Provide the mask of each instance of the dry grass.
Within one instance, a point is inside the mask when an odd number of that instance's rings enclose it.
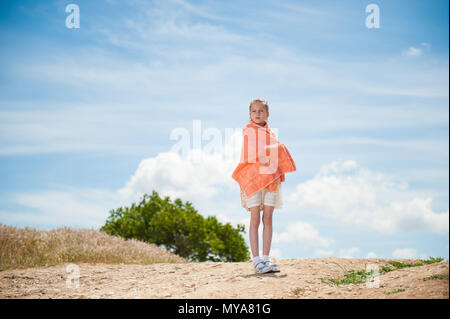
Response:
[[[65,227],[47,231],[42,231],[30,228],[18,228],[0,224],[0,270],[46,266],[50,266],[68,262],[79,263],[83,262],[92,263],[107,263],[111,264],[124,263],[142,264],[163,263],[180,263],[187,262],[187,260],[153,244],[143,242],[132,239],[128,240],[93,230],[84,229],[76,230]]]

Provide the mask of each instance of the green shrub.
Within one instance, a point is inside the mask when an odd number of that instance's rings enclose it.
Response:
[[[190,202],[183,203],[181,199],[177,198],[172,202],[167,195],[163,200],[157,192],[153,190],[152,195],[145,194],[138,205],[133,203],[130,207],[120,208],[110,211],[110,215],[105,224],[100,230],[112,235],[116,235],[126,238],[133,238],[143,241],[165,246],[169,250],[192,261],[245,261],[250,258],[249,251],[241,234],[246,232],[244,225],[238,225],[235,229],[230,223],[222,224],[213,216],[204,217],[196,211]]]
[[[398,289],[394,289],[394,290],[389,292],[385,292],[386,295],[395,294],[400,292],[404,292],[406,290],[402,288],[396,288]]]
[[[435,274],[437,275],[432,275],[428,277],[423,278],[423,281],[438,279],[447,279],[448,281],[449,277],[449,274]]]

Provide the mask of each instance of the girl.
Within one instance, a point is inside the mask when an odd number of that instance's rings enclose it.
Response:
[[[251,213],[250,219],[249,236],[254,265],[256,273],[279,272],[279,266],[270,263],[269,255],[272,237],[272,217],[274,209],[282,207],[281,182],[285,182],[285,173],[296,171],[295,163],[284,144],[278,141],[267,122],[269,114],[269,107],[266,101],[258,98],[252,101],[249,106],[250,122],[243,129],[243,145],[240,162],[231,176],[240,184],[242,206]],[[263,258],[259,258],[258,237],[258,230],[260,222],[260,210],[263,210]]]

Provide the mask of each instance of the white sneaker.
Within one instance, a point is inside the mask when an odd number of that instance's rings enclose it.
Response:
[[[259,261],[258,263],[254,264],[255,270],[255,272],[259,274],[271,272],[272,271],[271,267],[267,266],[263,261]]]
[[[279,266],[275,264],[273,264],[269,261],[271,260],[268,260],[264,262],[265,266],[269,267],[271,272],[280,272]]]

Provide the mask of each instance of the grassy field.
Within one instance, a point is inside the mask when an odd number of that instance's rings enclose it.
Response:
[[[65,227],[47,231],[28,228],[18,228],[0,224],[0,271],[10,269],[49,266],[70,262],[75,263],[109,263],[114,264],[125,263],[142,264],[165,263],[183,263],[187,260],[153,244],[143,242],[132,239],[128,240],[93,230],[83,229],[77,230]]]

